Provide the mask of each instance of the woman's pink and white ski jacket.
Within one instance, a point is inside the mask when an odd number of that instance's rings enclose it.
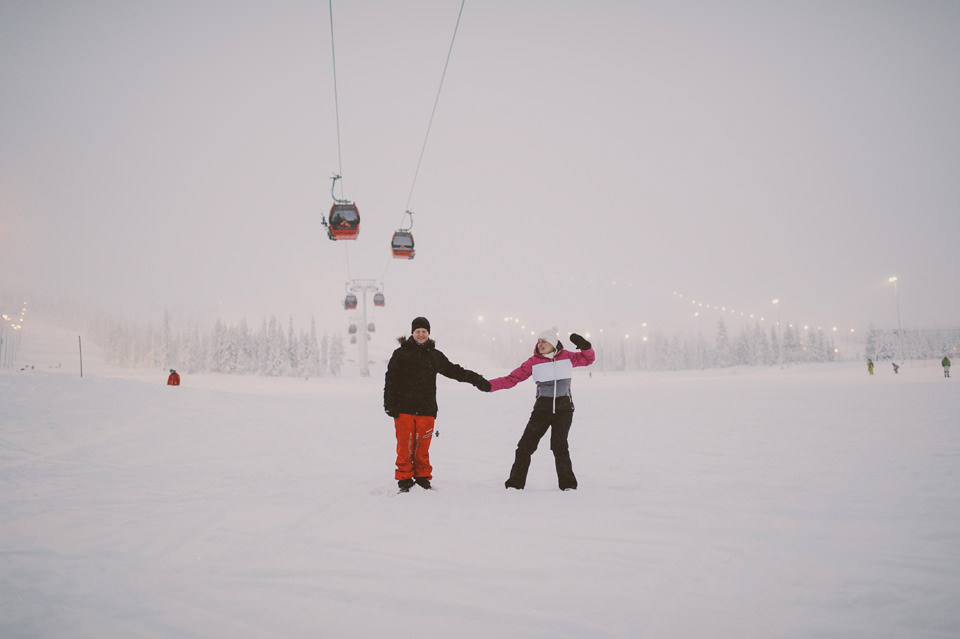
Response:
[[[595,361],[595,354],[592,348],[581,351],[568,351],[558,342],[558,350],[553,358],[541,355],[534,346],[534,354],[508,375],[490,380],[491,392],[511,388],[533,376],[537,386],[537,397],[554,397],[571,396],[571,387],[572,371],[574,367],[588,366]]]

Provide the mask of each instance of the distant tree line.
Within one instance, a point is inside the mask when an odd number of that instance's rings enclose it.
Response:
[[[782,358],[783,365],[857,359],[871,357],[875,360],[898,359],[899,338],[896,330],[870,328],[864,341],[849,339],[818,328],[802,328],[784,323],[782,336],[774,325],[767,331],[759,323],[742,327],[736,336],[731,336],[724,321],[720,319],[710,340],[702,333],[694,335],[676,333],[669,336],[656,330],[644,340],[622,338],[594,340],[599,367],[608,370],[675,370],[717,368],[736,366],[778,366]],[[916,329],[903,332],[903,359],[940,359],[946,354],[955,355],[960,349],[960,329]]]
[[[719,368],[735,366],[770,366],[779,364],[781,355],[784,363],[829,362],[838,359],[833,337],[822,330],[801,330],[791,325],[785,325],[781,336],[774,325],[768,332],[758,322],[751,326],[743,326],[735,336],[731,335],[724,320],[718,320],[711,338],[700,332],[695,335],[676,333],[670,336],[656,330],[644,340],[632,339],[605,340],[599,347],[604,352],[600,354],[602,367],[612,370],[674,370]]]
[[[173,330],[166,312],[159,327],[106,318],[95,321],[92,327],[93,339],[103,350],[106,361],[118,367],[174,368],[187,373],[211,372],[229,374],[249,374],[278,377],[287,376],[313,377],[318,376],[340,376],[346,353],[342,335],[318,337],[315,321],[311,320],[310,330],[296,331],[291,317],[285,330],[274,317],[263,321],[259,329],[251,330],[245,319],[235,324],[227,324],[218,319],[213,328],[202,332],[196,325],[186,330]]]
[[[953,357],[960,349],[960,329],[914,329],[903,331],[903,356],[904,360],[915,359],[939,359],[946,355]],[[896,329],[878,329],[871,325],[868,330],[865,345],[866,356],[878,360],[897,360],[900,356],[900,336]]]
[[[780,336],[775,325],[766,330],[759,322],[743,326],[732,336],[725,321],[720,319],[709,334],[705,330],[694,333],[679,330],[669,333],[659,330],[627,336],[610,331],[600,335],[594,334],[589,338],[597,354],[595,369],[625,371],[639,370],[666,371],[744,366],[770,366],[780,364],[781,351],[784,364],[812,362],[828,362],[856,357],[862,353],[862,341],[849,339],[840,343],[833,333],[818,329],[802,329],[786,323]],[[492,355],[499,366],[515,365],[534,351],[528,334],[508,333],[509,329],[496,336],[489,335],[481,342],[481,348]]]
[[[348,357],[343,333],[319,336],[313,319],[308,330],[296,330],[291,317],[285,328],[273,317],[263,320],[258,329],[250,329],[245,319],[231,325],[220,320],[206,330],[197,325],[175,331],[166,312],[159,325],[111,317],[102,311],[63,302],[35,302],[32,307],[50,317],[75,326],[80,319],[95,343],[102,348],[107,362],[120,367],[173,368],[189,373],[209,372],[271,376],[340,376]],[[801,328],[784,321],[782,335],[775,325],[745,324],[733,335],[722,318],[708,330],[677,330],[670,334],[658,329],[640,336],[615,335],[611,332],[589,337],[598,354],[594,370],[625,371],[639,370],[668,371],[745,366],[776,366],[782,360],[784,365],[813,362],[851,361],[856,359],[893,360],[899,359],[900,336],[896,330],[869,327],[866,334],[842,335],[817,328]],[[502,331],[495,340],[472,332],[445,331],[444,344],[478,350],[491,356],[498,366],[514,366],[534,352],[529,334]],[[960,329],[909,329],[903,332],[903,359],[938,359],[949,353],[952,359],[960,350]]]

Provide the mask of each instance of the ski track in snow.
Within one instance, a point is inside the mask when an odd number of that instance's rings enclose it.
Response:
[[[436,490],[396,494],[392,422],[381,413],[382,370],[369,379],[311,380],[185,376],[181,388],[166,388],[163,375],[100,370],[82,379],[61,371],[0,372],[0,637],[381,637],[793,637],[948,638],[960,635],[960,428],[960,387],[934,367],[903,368],[900,375],[867,376],[860,366],[840,364],[769,370],[612,374],[577,372],[571,450],[581,487],[576,493],[558,491],[547,437],[534,457],[526,491],[504,491],[503,483],[532,403],[532,385],[488,395],[441,379],[439,432],[431,448]]]

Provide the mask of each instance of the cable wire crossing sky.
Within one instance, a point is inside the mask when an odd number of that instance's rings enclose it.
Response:
[[[293,315],[340,322],[347,278],[381,278],[398,327],[417,314],[457,323],[482,315],[526,317],[546,325],[597,319],[689,322],[691,313],[673,292],[725,307],[770,315],[775,297],[790,321],[884,327],[956,326],[960,317],[954,260],[960,228],[960,125],[960,5],[953,3],[837,3],[544,1],[280,2],[269,6],[219,1],[118,3],[93,0],[71,3],[5,3],[0,6],[0,78],[5,112],[0,122],[0,292],[87,300],[113,312],[158,316],[164,311],[231,316]],[[362,232],[349,247],[328,240],[322,222],[331,205],[330,177],[337,174],[362,216]],[[416,259],[390,262],[390,241],[409,208],[416,214]]]

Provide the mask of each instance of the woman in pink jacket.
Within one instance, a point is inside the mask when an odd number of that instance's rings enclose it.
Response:
[[[519,440],[509,478],[505,481],[505,488],[524,489],[531,458],[547,429],[551,429],[550,447],[554,455],[560,490],[572,490],[577,488],[578,483],[573,471],[569,453],[568,436],[572,421],[574,409],[571,392],[572,368],[594,363],[595,355],[589,341],[575,333],[570,335],[570,340],[580,352],[565,351],[555,328],[539,333],[534,354],[519,367],[506,376],[490,380],[491,392],[511,388],[532,376],[536,383],[536,397],[534,407],[522,436]]]

